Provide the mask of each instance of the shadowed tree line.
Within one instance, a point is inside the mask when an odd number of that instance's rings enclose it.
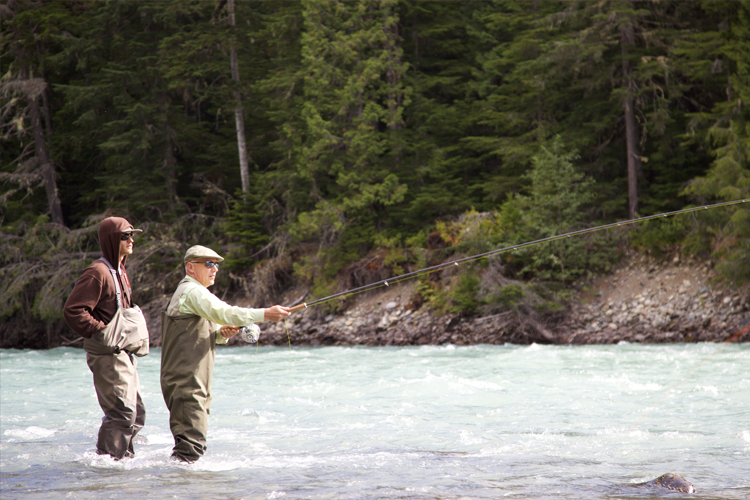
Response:
[[[689,205],[750,197],[750,112],[750,1],[423,1],[417,0],[183,1],[57,1],[9,0],[0,6],[0,312],[3,346],[45,347],[75,340],[62,320],[61,309],[79,273],[99,254],[95,228],[106,215],[118,215],[145,229],[129,265],[138,304],[157,312],[181,276],[180,257],[188,246],[199,243],[215,247],[228,257],[216,289],[266,305],[294,285],[316,298],[444,260],[615,220],[679,209]],[[570,288],[609,268],[626,248],[637,247],[660,255],[678,251],[711,256],[726,276],[742,284],[750,278],[750,208],[740,206],[648,224],[627,232],[599,234],[519,252],[420,280],[418,306],[467,314],[486,314],[511,309],[539,317],[562,308]]]

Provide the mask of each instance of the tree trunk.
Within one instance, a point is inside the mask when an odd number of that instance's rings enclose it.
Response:
[[[622,57],[623,80],[626,87],[626,93],[623,103],[626,134],[627,167],[628,177],[628,212],[630,220],[636,218],[638,207],[638,186],[637,181],[641,163],[641,155],[638,147],[639,141],[639,136],[635,118],[634,101],[635,90],[632,78],[632,72],[628,58],[628,49],[634,42],[633,24],[629,23],[620,27]]]
[[[59,225],[64,226],[63,216],[56,182],[54,165],[50,160],[46,147],[46,143],[44,129],[39,103],[39,95],[35,96],[29,96],[30,114],[34,134],[35,148],[36,155],[39,161],[44,185],[48,203],[48,208],[52,222]]]
[[[241,175],[241,181],[242,191],[245,193],[249,192],[249,172],[244,121],[242,103],[241,97],[239,91],[235,89],[234,93],[235,107],[234,111],[235,116]],[[237,55],[235,49],[234,42],[230,37],[230,53],[231,73],[232,79],[237,85],[239,82],[239,75]],[[235,15],[234,0],[228,0],[229,20],[229,26],[235,27]]]

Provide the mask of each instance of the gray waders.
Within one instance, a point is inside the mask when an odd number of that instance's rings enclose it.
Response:
[[[122,345],[129,338],[126,330],[133,330],[132,325],[125,326],[123,313],[137,314],[142,322],[138,324],[142,329],[137,331],[137,345],[129,346],[141,351],[139,355],[148,354],[148,333],[140,308],[122,309],[121,294],[116,272],[107,259],[101,258],[107,265],[112,275],[116,291],[117,313],[104,330],[85,340],[83,346],[87,353],[87,363],[93,374],[95,388],[100,406],[104,413],[97,441],[97,454],[108,454],[117,460],[134,456],[133,440],[145,423],[145,408],[140,393],[140,386],[135,355],[118,346],[108,345],[118,339]]]
[[[190,283],[183,280],[178,287],[168,308],[162,315],[162,327],[161,370],[160,379],[163,396],[170,413],[170,428],[175,440],[172,456],[186,462],[195,462],[206,452],[208,418],[211,402],[211,385],[215,355],[215,336],[214,331],[219,326],[197,315],[183,315],[179,313],[177,305],[180,297]]]
[[[100,355],[87,353],[87,363],[93,375],[97,397],[104,414],[98,436],[97,454],[108,454],[117,459],[134,456],[133,439],[144,426],[146,413],[140,393],[139,377],[136,369],[137,363],[136,357],[122,350],[119,354],[108,354]]]

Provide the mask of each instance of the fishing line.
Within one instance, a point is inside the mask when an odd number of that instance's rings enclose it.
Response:
[[[284,325],[285,327],[288,340],[288,342],[290,353],[291,351],[291,343],[289,331],[289,327],[287,322],[287,318],[284,318]]]
[[[495,255],[544,243],[599,231],[606,229],[623,226],[654,219],[665,218],[676,215],[749,202],[750,198],[690,208],[627,220],[575,231],[523,243],[455,260],[383,280],[318,299],[308,303],[304,303],[290,308],[290,312],[327,302],[337,298],[345,297],[391,285],[465,263],[480,260]]]

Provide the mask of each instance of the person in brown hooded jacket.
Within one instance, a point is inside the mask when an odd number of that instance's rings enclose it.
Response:
[[[145,408],[141,396],[135,356],[123,350],[113,354],[93,354],[90,347],[98,341],[99,334],[113,318],[118,310],[116,285],[108,263],[116,270],[121,299],[121,307],[126,308],[132,307],[131,288],[125,268],[126,257],[133,253],[134,235],[142,230],[134,228],[126,219],[118,217],[108,217],[101,222],[98,229],[99,241],[103,258],[95,261],[82,273],[64,307],[64,315],[67,325],[84,339],[84,348],[87,352],[87,364],[92,372],[98,400],[104,414],[98,436],[97,453],[110,455],[117,460],[134,456],[133,439],[145,424]]]

